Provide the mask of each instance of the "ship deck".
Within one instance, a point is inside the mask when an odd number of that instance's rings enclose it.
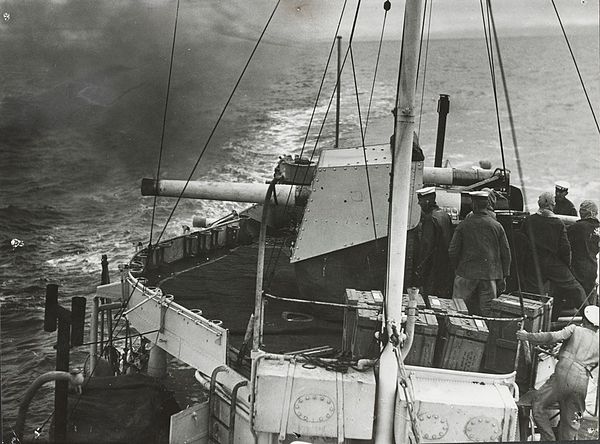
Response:
[[[256,279],[256,266],[258,246],[254,243],[250,245],[241,245],[231,250],[228,254],[193,267],[183,272],[174,273],[175,277],[168,277],[161,280],[159,285],[164,293],[174,295],[175,301],[186,308],[194,310],[201,310],[204,317],[219,323],[229,331],[229,345],[238,350],[242,344],[250,316],[254,311]],[[323,346],[327,346],[335,350],[340,350],[342,335],[342,312],[338,309],[323,310],[322,306],[267,299],[265,307],[265,317],[263,335],[263,349],[268,352],[285,353]],[[265,254],[265,292],[277,296],[295,299],[300,298],[293,267],[289,262],[287,257],[280,256],[276,267],[268,266],[274,262],[279,252],[275,240],[268,242]]]

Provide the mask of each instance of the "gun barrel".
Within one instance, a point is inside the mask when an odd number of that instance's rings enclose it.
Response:
[[[263,204],[264,202],[269,185],[256,183],[236,183],[191,181],[187,183],[183,180],[159,180],[144,178],[142,180],[141,191],[143,196],[154,196],[177,197],[199,199],[255,203]],[[295,204],[296,198],[296,187],[292,185],[280,184],[275,187],[275,197],[273,200],[280,204],[285,204],[289,201],[291,204]]]
[[[445,185],[468,185],[488,179],[494,175],[494,171],[490,169],[474,168],[467,168],[463,169],[453,168],[431,167],[424,167],[423,174],[423,182],[428,184]]]

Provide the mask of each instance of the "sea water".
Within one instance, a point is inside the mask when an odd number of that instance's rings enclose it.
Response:
[[[127,261],[137,244],[175,235],[198,214],[214,218],[242,207],[238,204],[182,200],[164,229],[175,199],[154,198],[140,196],[141,177],[187,178],[242,182],[263,182],[271,177],[278,155],[306,153],[334,144],[334,104],[330,104],[335,56],[331,61],[322,97],[316,98],[331,44],[269,40],[260,46],[209,143],[206,143],[255,43],[225,30],[218,36],[201,34],[182,16],[167,97],[173,11],[159,8],[155,22],[151,10],[139,22],[134,15],[103,18],[90,14],[84,21],[55,16],[57,10],[35,2],[38,20],[27,27],[3,23],[0,50],[1,99],[0,114],[0,245],[2,424],[5,433],[14,425],[20,397],[36,376],[55,368],[55,333],[43,332],[45,284],[60,284],[60,303],[67,306],[72,295],[91,299],[100,280],[100,257],[107,253],[114,281],[116,264]],[[504,159],[514,185],[524,184],[529,209],[535,210],[537,196],[543,191],[552,191],[555,179],[571,182],[570,196],[577,207],[582,199],[600,199],[598,133],[567,47],[558,30],[550,36],[500,38],[519,157],[513,143],[498,63],[495,69]],[[484,158],[497,167],[503,163],[487,49],[481,39],[430,40],[426,68],[419,71],[417,131],[429,165],[433,163],[439,93],[450,96],[444,159],[452,167],[470,167]],[[377,75],[373,82],[378,43],[361,41],[354,43],[354,72],[350,57],[346,59],[342,79],[340,147],[361,145],[360,122],[366,127],[366,143],[387,143],[391,134],[399,55],[398,42],[384,42]],[[599,103],[597,30],[571,35],[571,43],[597,115]],[[26,432],[44,424],[52,411],[52,386],[42,388],[31,407]],[[73,349],[71,362],[74,367],[85,361],[86,349]],[[11,239],[20,239],[24,246],[12,248]],[[192,173],[193,165],[204,151],[197,169]],[[313,130],[307,132],[312,115]]]

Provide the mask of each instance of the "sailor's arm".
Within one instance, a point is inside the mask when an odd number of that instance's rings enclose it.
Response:
[[[566,228],[563,223],[559,240],[558,253],[559,258],[566,264],[570,266],[571,264],[572,255],[571,250],[571,246],[568,237]]]
[[[461,252],[462,240],[462,227],[458,226],[454,232],[454,233],[449,246],[448,251],[450,262],[453,269],[457,268],[459,257]]]
[[[499,230],[500,232],[499,237],[500,251],[502,263],[503,273],[503,277],[505,278],[509,276],[510,272],[511,259],[511,255],[509,243],[505,232],[502,226],[500,224]]]
[[[531,333],[524,330],[520,330],[516,332],[517,339],[523,341],[529,341],[534,343],[543,344],[551,344],[563,341],[571,337],[575,329],[575,325],[572,324],[559,331],[553,332],[547,332]]]

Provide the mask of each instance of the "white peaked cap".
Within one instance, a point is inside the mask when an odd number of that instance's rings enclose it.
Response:
[[[431,187],[425,187],[418,190],[416,192],[418,196],[423,196],[435,193],[436,192],[436,188],[433,186],[429,186]]]
[[[599,307],[594,305],[589,305],[591,306],[587,306],[584,310],[584,317],[591,323],[596,327],[600,326],[600,311]]]
[[[556,181],[555,183],[555,187],[559,189],[566,190],[567,190],[570,188],[570,184],[568,182],[564,181]]]
[[[473,191],[469,193],[472,199],[473,198],[488,198],[489,196],[489,192],[487,191]]]

